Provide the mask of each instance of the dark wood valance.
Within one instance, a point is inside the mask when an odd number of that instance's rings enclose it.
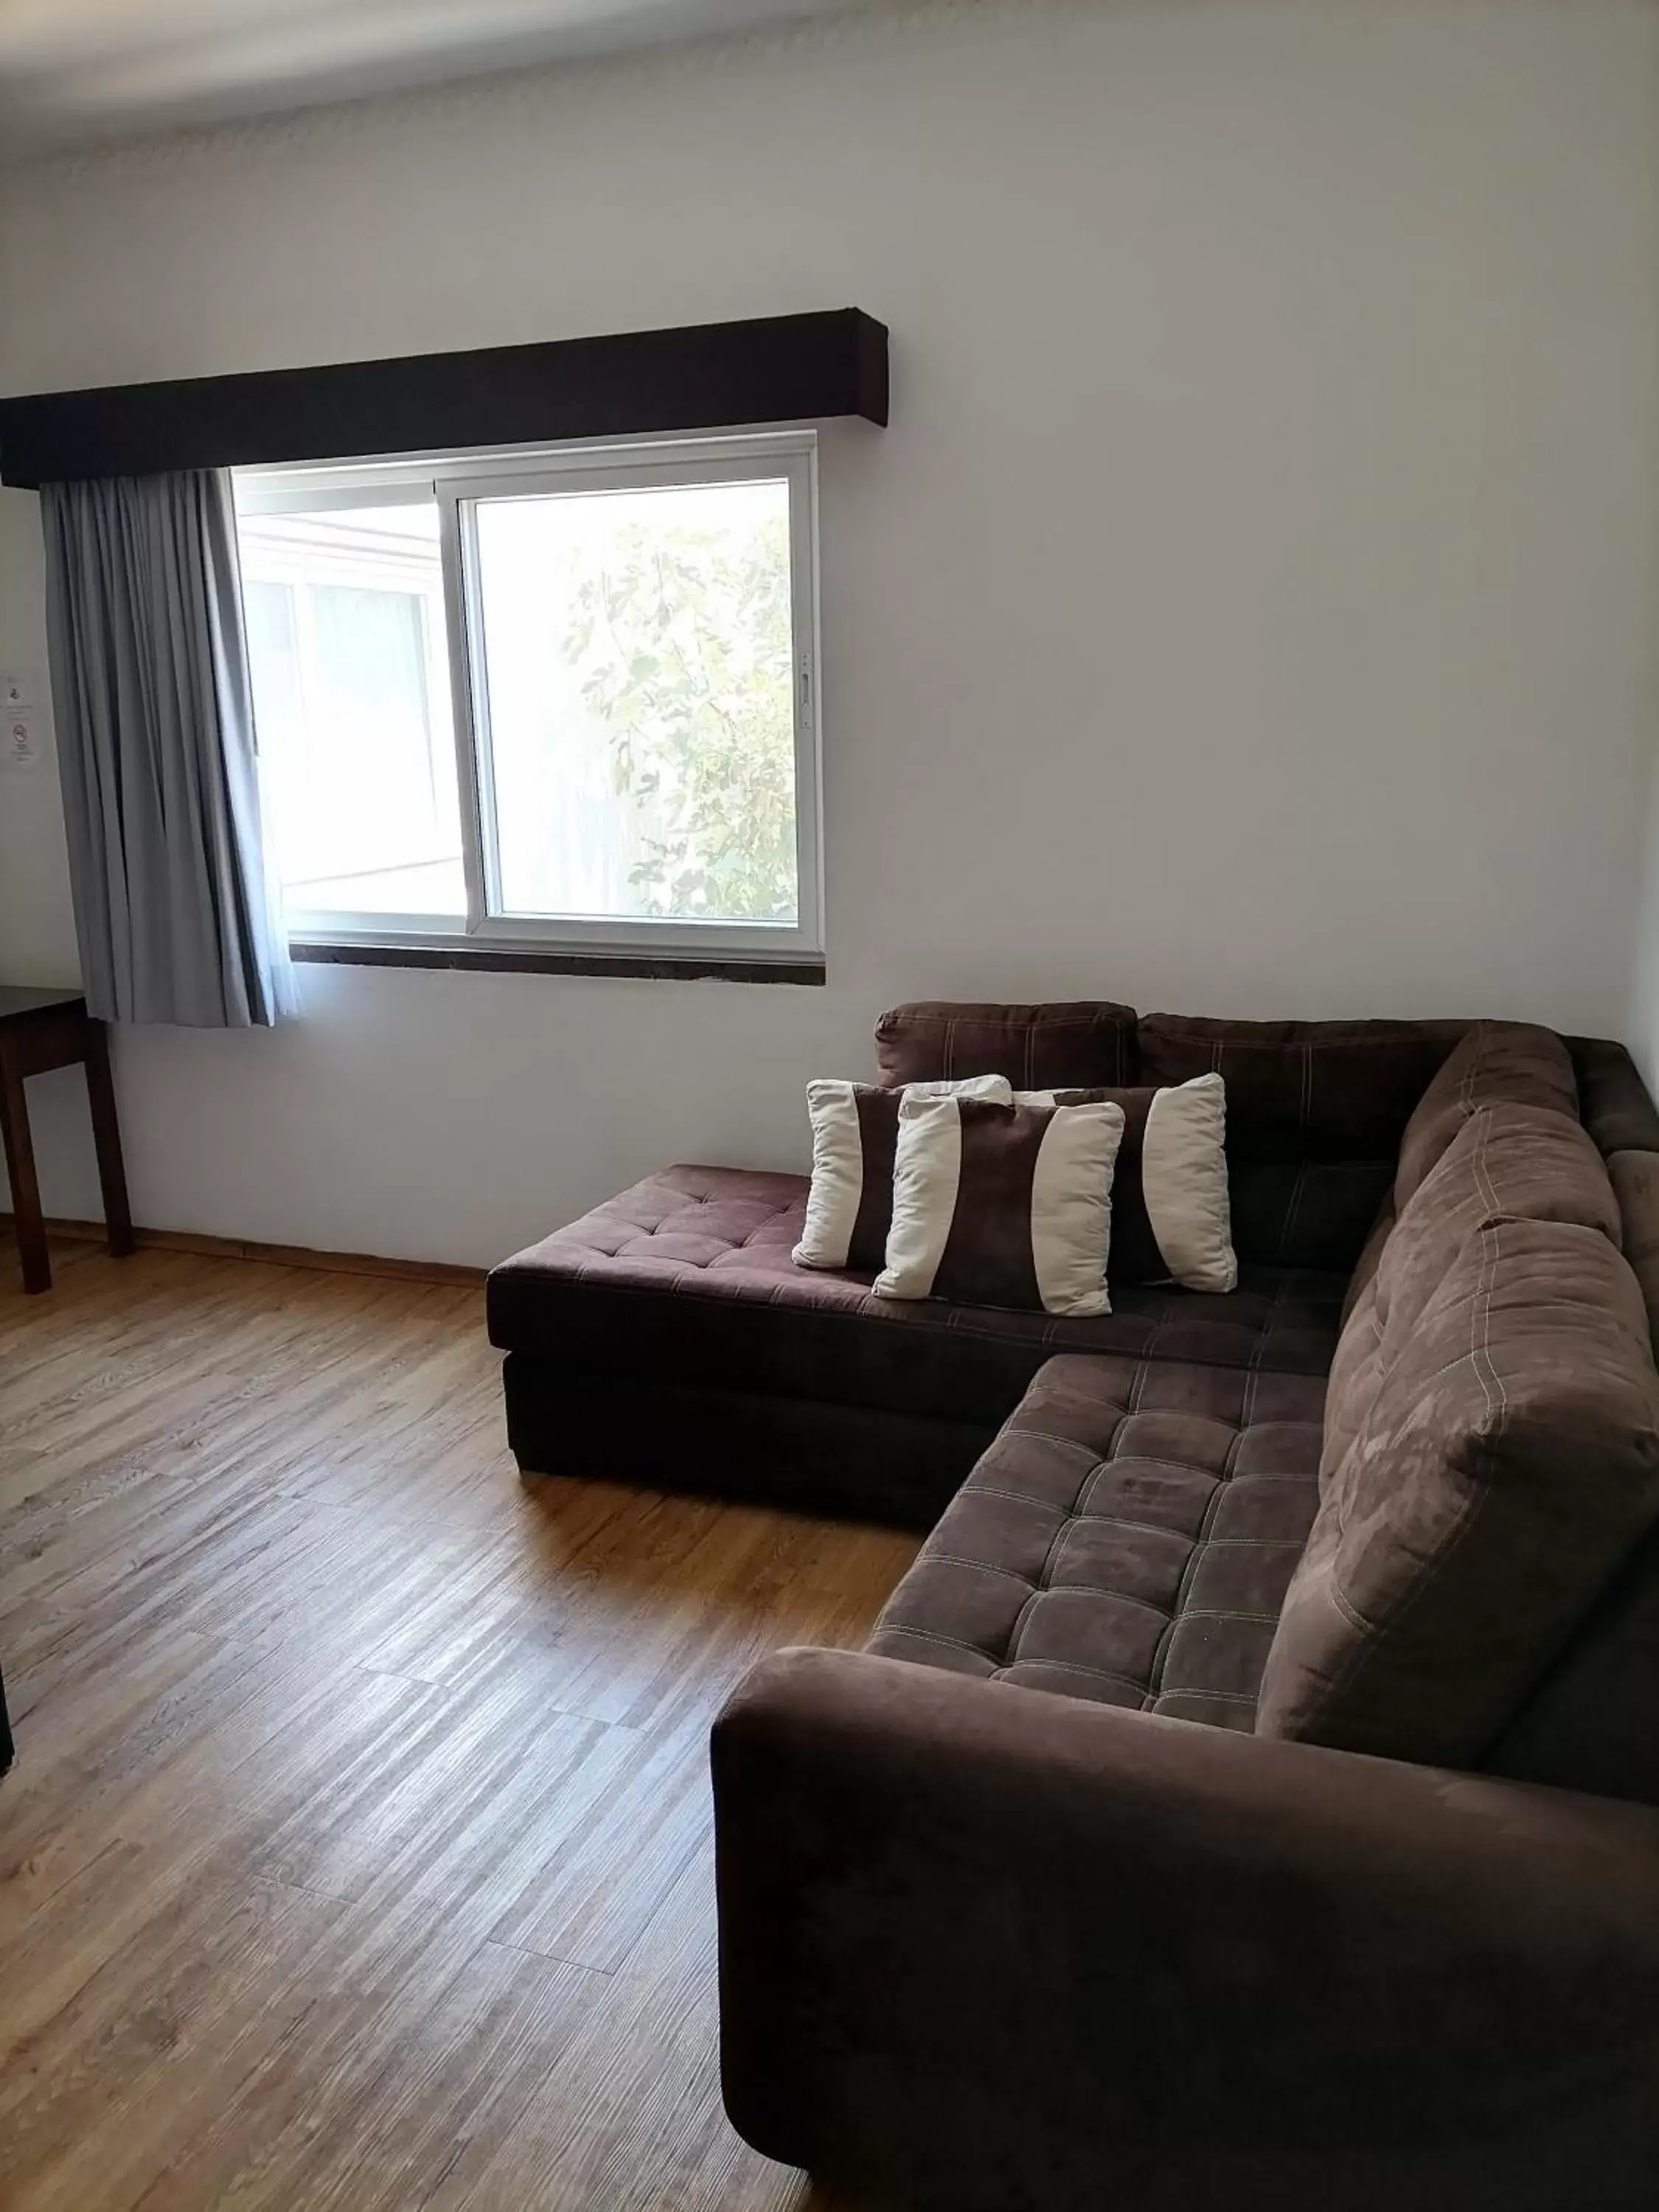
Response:
[[[0,482],[30,489],[49,481],[678,431],[694,431],[854,416],[883,425],[888,421],[888,330],[856,308],[655,331],[0,398]]]

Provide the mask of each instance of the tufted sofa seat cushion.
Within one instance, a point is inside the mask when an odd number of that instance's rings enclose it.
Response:
[[[877,1655],[1249,1731],[1254,1727],[1257,1692],[1279,1611],[1316,1510],[1324,1385],[1319,1379],[1148,1359],[1060,1357],[1047,1364],[942,1518],[887,1606],[867,1648]]]
[[[1092,1319],[874,1298],[867,1274],[801,1270],[790,1258],[804,1224],[806,1178],[715,1167],[676,1166],[636,1186],[493,1271],[488,1289],[490,1339],[500,1349],[556,1362],[586,1376],[629,1375],[658,1388],[727,1389],[852,1404],[996,1427],[1052,1353],[1085,1352],[1324,1377],[1335,1349],[1346,1275],[1246,1267],[1235,1293],[1212,1297],[1152,1285],[1115,1289],[1113,1314]]]

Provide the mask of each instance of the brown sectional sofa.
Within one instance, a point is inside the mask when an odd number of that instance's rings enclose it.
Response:
[[[509,1439],[524,1468],[633,1477],[647,1463],[656,1481],[931,1525],[1048,1356],[1082,1351],[1323,1376],[1334,1355],[1343,1298],[1358,1249],[1391,1177],[1409,1108],[1466,1024],[1214,1024],[1103,1006],[905,1007],[884,1018],[876,1034],[881,1079],[891,1082],[1006,1072],[1024,1086],[1176,1081],[1218,1065],[1229,1085],[1229,1153],[1241,1282],[1231,1296],[1203,1298],[1155,1285],[1124,1285],[1098,1321],[875,1300],[866,1275],[806,1273],[789,1256],[804,1224],[806,1178],[724,1168],[672,1166],[503,1264],[489,1283],[490,1339],[503,1350]],[[1626,1059],[1607,1079],[1610,1105],[1641,1085]]]
[[[495,1272],[489,1292],[514,1447],[526,1468],[622,1474],[937,1523],[864,1652],[785,1652],[756,1670],[715,1728],[725,2094],[735,2124],[760,2149],[904,2203],[971,2212],[1134,2207],[1624,2208],[1659,2203],[1659,1385],[1646,1330],[1659,1302],[1659,1117],[1620,1046],[1483,1028],[1441,1075],[1469,1024],[1218,1024],[1094,1006],[901,1008],[877,1032],[884,1081],[1002,1072],[1026,1087],[1225,1078],[1238,1291],[1222,1297],[1124,1285],[1098,1322],[880,1302],[864,1280],[794,1269],[805,1180],[717,1169],[671,1169]],[[1427,1434],[1459,1526],[1407,1537],[1446,1553],[1425,1600],[1387,1540],[1387,1506]],[[1332,1680],[1332,1623],[1368,1575],[1378,1594]]]

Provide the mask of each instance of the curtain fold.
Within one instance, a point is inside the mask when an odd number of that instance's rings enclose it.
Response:
[[[262,845],[258,780],[230,477],[221,470],[47,484],[42,488],[50,662],[73,893],[86,998],[95,1017],[127,1022],[228,1028],[269,1024],[293,1006],[286,946],[273,918]]]

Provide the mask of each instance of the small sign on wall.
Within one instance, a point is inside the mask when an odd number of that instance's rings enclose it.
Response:
[[[0,767],[31,767],[39,761],[41,738],[32,680],[20,675],[0,675],[0,715],[3,715],[3,743],[0,744]]]
[[[34,766],[40,758],[40,738],[38,717],[32,712],[9,711],[5,716],[3,747],[0,747],[0,765],[10,768],[26,768]]]

